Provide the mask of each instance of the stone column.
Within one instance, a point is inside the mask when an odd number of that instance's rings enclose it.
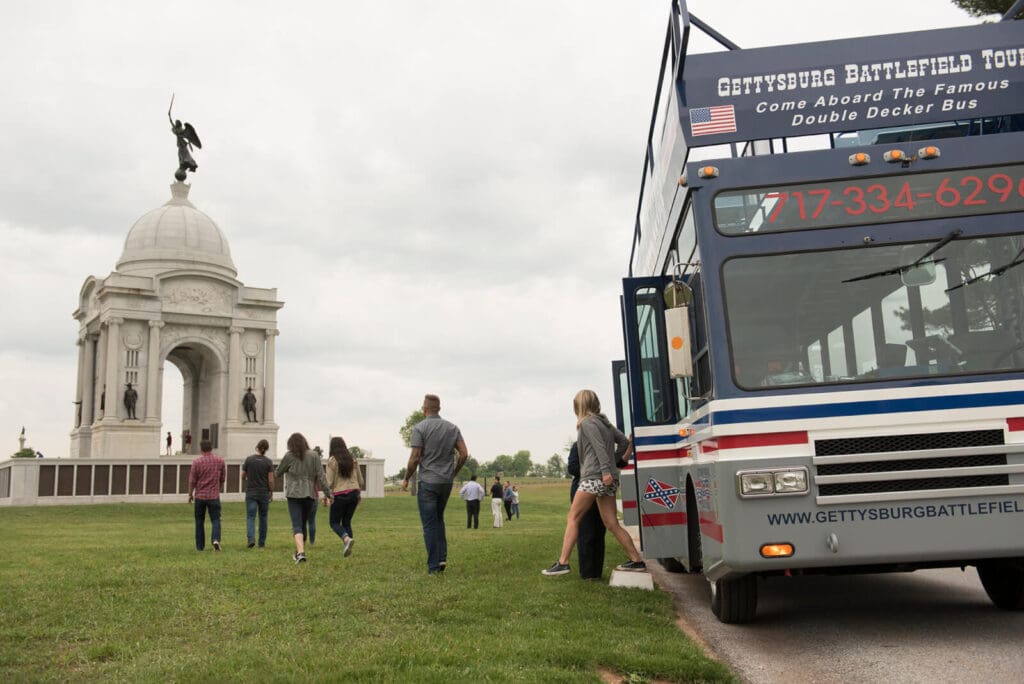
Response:
[[[125,321],[121,317],[111,317],[108,321],[105,377],[106,381],[106,391],[104,421],[108,418],[115,419],[119,413],[117,407],[121,401],[123,394],[123,389],[120,382],[119,367],[120,335],[120,325]]]
[[[73,427],[77,429],[81,426],[83,418],[83,396],[85,365],[85,336],[83,335],[77,339],[78,351],[78,369],[75,396],[75,415]]]
[[[96,351],[96,357],[98,365],[96,376],[97,380],[95,390],[95,400],[94,423],[101,418],[101,411],[104,416],[109,406],[107,402],[108,398],[104,399],[103,394],[105,389],[106,377],[107,355],[107,342],[109,334],[108,326],[106,322],[101,322]]]
[[[239,419],[239,410],[242,393],[240,385],[240,366],[242,362],[241,345],[240,337],[243,331],[241,327],[234,326],[229,328],[230,340],[229,348],[227,392],[227,423],[237,423]]]
[[[274,423],[274,398],[275,376],[275,338],[279,334],[279,330],[275,329],[266,330],[265,361],[263,423]]]
[[[87,334],[84,339],[85,345],[83,372],[84,381],[82,394],[80,398],[82,402],[81,408],[82,424],[91,425],[93,421],[94,399],[96,395],[95,378],[95,350],[96,340],[94,336]]]
[[[146,422],[158,421],[160,417],[158,410],[159,368],[161,364],[159,359],[160,349],[161,329],[165,325],[163,321],[149,320],[149,343],[146,372],[146,395],[145,418]]]

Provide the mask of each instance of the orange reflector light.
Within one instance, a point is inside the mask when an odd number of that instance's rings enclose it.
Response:
[[[867,153],[859,152],[849,156],[848,160],[850,164],[855,166],[864,165],[870,162],[870,157]]]
[[[717,167],[712,166],[700,167],[698,174],[700,178],[715,178],[719,176],[719,171]]]
[[[791,557],[794,553],[794,548],[792,544],[786,543],[776,543],[772,544],[765,544],[761,546],[760,551],[761,555],[766,558],[772,558]]]
[[[903,161],[906,157],[903,151],[897,149],[885,152],[883,156],[884,161],[892,163],[892,162],[896,162]]]
[[[918,157],[924,159],[932,159],[940,157],[940,150],[935,146],[927,146],[922,148],[918,152]]]
[[[687,437],[693,435],[693,428],[679,428],[679,435],[682,437]]]
[[[671,339],[671,344],[672,348],[677,350],[683,348],[683,341],[681,337],[676,336]]]

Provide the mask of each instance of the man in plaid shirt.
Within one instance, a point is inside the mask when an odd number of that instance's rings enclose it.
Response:
[[[210,440],[202,440],[200,444],[202,454],[192,462],[189,477],[189,502],[194,504],[196,549],[202,551],[205,547],[205,517],[208,510],[211,520],[211,540],[215,551],[221,551],[221,509],[220,492],[226,477],[226,469],[224,459],[212,453],[212,444]]]

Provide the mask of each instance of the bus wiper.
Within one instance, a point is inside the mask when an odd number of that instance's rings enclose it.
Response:
[[[1024,263],[1024,248],[1022,248],[1010,262],[980,275],[971,278],[947,289],[946,292],[948,292],[967,286],[985,278],[1000,276],[1008,270]]]
[[[844,280],[842,282],[847,283],[865,280],[890,275],[899,275],[916,267],[930,263],[940,263],[946,259],[929,259],[929,257],[941,249],[954,239],[962,234],[962,230],[955,229],[915,261],[911,263],[880,271]]]

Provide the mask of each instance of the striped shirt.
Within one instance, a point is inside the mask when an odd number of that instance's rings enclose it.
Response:
[[[189,476],[189,487],[195,490],[194,499],[213,500],[220,498],[221,485],[225,482],[226,476],[224,459],[208,451],[194,460],[191,466]]]

